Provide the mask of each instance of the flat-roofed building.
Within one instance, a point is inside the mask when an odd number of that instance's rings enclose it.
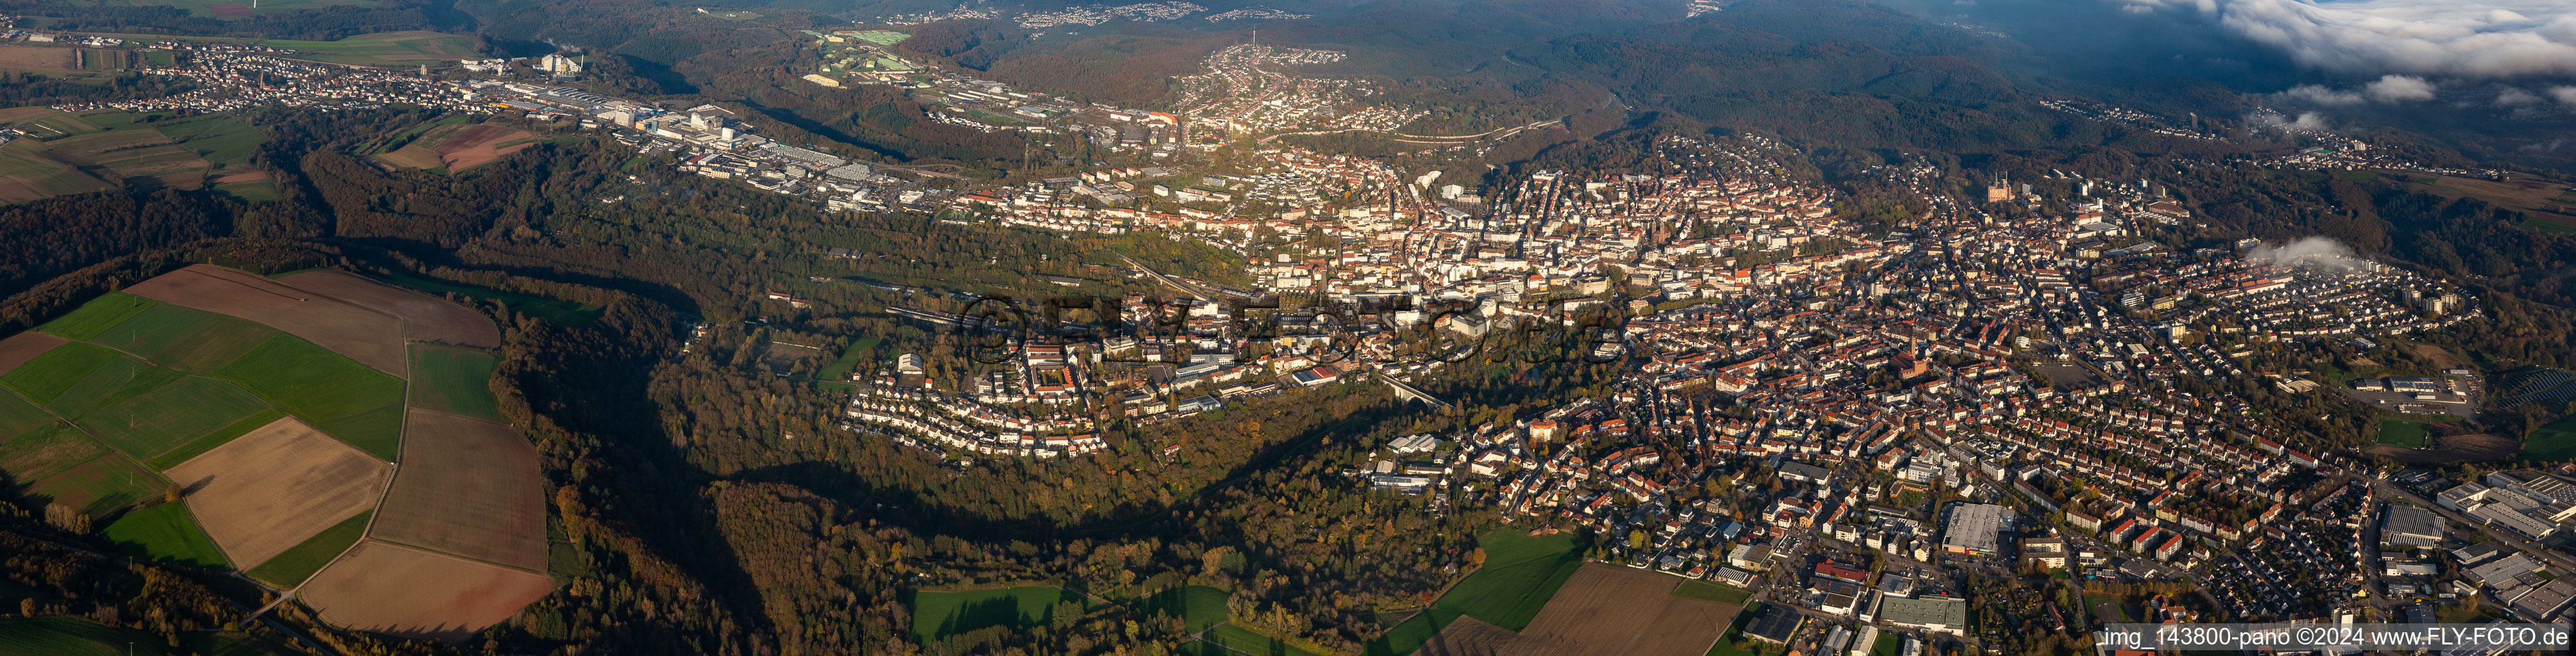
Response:
[[[2388,504],[2381,530],[2381,541],[2385,544],[2415,547],[2438,547],[2444,535],[2445,520],[2430,510],[2406,504]]]
[[[2513,600],[2510,606],[2513,610],[2534,621],[2545,621],[2569,606],[2571,598],[2576,598],[2576,578],[2562,577],[2532,590]]]
[[[1764,607],[1762,613],[1749,622],[1743,630],[1744,635],[1757,639],[1778,644],[1785,644],[1796,635],[1796,631],[1802,623],[1805,615],[1784,605],[1771,604]]]
[[[2000,552],[2000,534],[2006,509],[2002,506],[1985,504],[1960,504],[1953,508],[1943,531],[1942,544],[1945,552],[1974,555],[1994,555]]]
[[[1900,628],[1965,635],[1968,605],[1966,599],[1945,597],[1927,597],[1911,599],[1892,598],[1884,600],[1879,607],[1881,619]]]
[[[2066,540],[2062,538],[2034,538],[2019,541],[2021,566],[2054,569],[2062,569],[2067,567],[2067,561],[2070,555]]]

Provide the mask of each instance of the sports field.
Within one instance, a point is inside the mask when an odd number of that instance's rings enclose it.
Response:
[[[917,591],[909,601],[915,638],[924,644],[930,644],[940,639],[992,626],[1034,627],[1046,624],[1052,617],[1057,605],[1069,602],[1089,605],[1087,599],[1076,593],[1051,586],[1027,586],[1014,588],[947,592]]]
[[[2432,446],[2430,431],[2426,423],[2381,417],[2376,443],[2380,444],[2416,448],[2428,448]]]
[[[1487,556],[1482,568],[1457,583],[1428,609],[1390,629],[1387,634],[1365,645],[1367,655],[1410,654],[1460,616],[1472,617],[1508,631],[1518,631],[1528,626],[1558,588],[1581,567],[1581,551],[1571,533],[1532,537],[1520,531],[1506,529],[1487,534],[1479,541]]]
[[[413,406],[495,421],[500,420],[497,404],[489,387],[489,379],[495,365],[495,358],[486,352],[424,344],[412,344],[413,368],[410,402]]]
[[[2555,461],[2576,458],[2576,417],[2570,417],[2535,430],[2527,439],[2522,449],[2525,456],[2536,460]]]
[[[220,370],[217,375],[263,396],[291,415],[304,419],[314,426],[387,462],[396,458],[401,432],[401,402],[404,396],[404,381],[359,364],[302,338],[279,334]]]
[[[373,513],[368,511],[344,520],[284,551],[246,572],[251,577],[281,588],[291,588],[301,583],[360,540]]]
[[[103,529],[106,537],[127,547],[132,553],[144,557],[184,563],[209,568],[224,568],[228,565],[221,552],[205,533],[184,504],[164,503],[131,511]]]

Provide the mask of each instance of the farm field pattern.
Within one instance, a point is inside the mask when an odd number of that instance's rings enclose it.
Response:
[[[549,592],[540,476],[535,449],[501,418],[486,383],[496,363],[497,327],[470,309],[333,270],[297,274],[312,287],[199,264],[107,294],[29,332],[0,339],[0,466],[24,494],[85,513],[136,556],[207,567],[240,569],[280,589],[313,588],[300,596],[327,620],[352,628],[426,637],[464,635],[503,620]]]

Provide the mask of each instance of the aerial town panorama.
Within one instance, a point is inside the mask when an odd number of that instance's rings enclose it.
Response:
[[[2562,654],[2576,611],[2576,149],[2576,8],[2522,0],[1987,0],[1727,0],[1069,3],[757,0],[705,6],[638,0],[277,0],[261,3],[23,0],[0,11],[0,650],[0,654],[1187,656],[2071,656],[2219,650],[2312,654]]]

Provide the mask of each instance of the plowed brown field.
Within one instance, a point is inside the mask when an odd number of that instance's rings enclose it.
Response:
[[[1508,640],[1509,632],[1465,617],[1452,624],[1421,649],[1424,656],[1701,656],[1717,643],[1740,606],[1671,595],[1682,579],[1670,575],[1600,563],[1587,563],[1554,594],[1529,626]]]
[[[393,467],[289,417],[250,432],[169,470],[166,475],[186,493],[186,500],[208,533],[240,569],[250,569],[341,521],[373,507],[381,497]]]
[[[521,434],[505,425],[415,407],[407,415],[400,469],[370,531],[370,537],[538,571],[546,567],[545,514],[537,451]]]
[[[42,333],[29,331],[4,339],[0,339],[0,374],[4,374],[67,341],[62,338]]]
[[[299,588],[298,597],[334,625],[407,637],[460,642],[482,629],[505,620],[552,591],[554,581],[545,575],[487,564],[371,540],[364,540]]]
[[[401,336],[401,323],[391,316],[244,272],[207,265],[195,265],[130,286],[125,292],[163,302],[252,320],[303,338],[373,368],[400,377],[408,377],[407,355]]]
[[[404,337],[410,340],[432,342],[486,349],[499,347],[501,336],[492,321],[474,311],[436,297],[390,286],[340,270],[321,270],[286,276],[280,280],[290,285],[358,305],[391,313],[403,319]]]

